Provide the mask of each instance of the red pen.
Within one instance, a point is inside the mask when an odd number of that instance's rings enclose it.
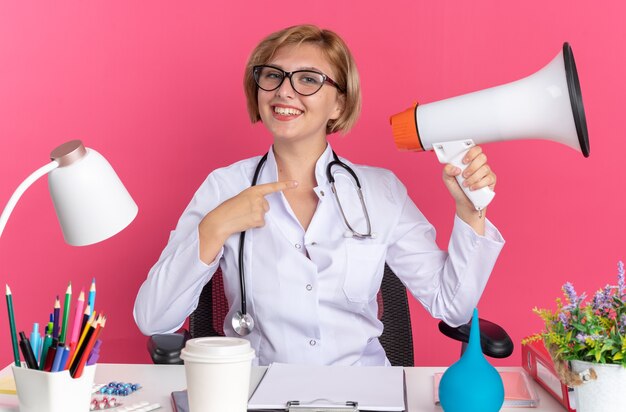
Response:
[[[52,369],[53,362],[56,355],[56,353],[58,345],[58,339],[54,338],[52,344],[49,349],[46,356],[44,365],[42,370],[50,372]]]

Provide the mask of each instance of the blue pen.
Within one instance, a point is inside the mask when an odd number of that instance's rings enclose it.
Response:
[[[60,371],[67,369],[67,365],[69,358],[70,350],[69,346],[66,346],[63,351],[63,352],[60,365],[59,368]]]
[[[33,328],[30,337],[30,342],[33,353],[37,360],[38,359],[39,359],[40,352],[42,344],[42,337],[40,333],[39,332],[39,323],[36,322],[33,324]]]
[[[58,345],[52,365],[51,372],[56,372],[60,371],[61,363],[65,347],[64,343],[59,343]]]

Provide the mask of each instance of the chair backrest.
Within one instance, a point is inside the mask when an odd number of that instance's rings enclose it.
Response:
[[[378,295],[379,312],[378,316],[384,326],[383,333],[379,339],[392,366],[414,366],[414,358],[411,323],[406,288],[386,264],[385,266],[381,289]],[[192,337],[217,336],[224,336],[223,329],[224,321],[228,311],[228,306],[224,291],[223,280],[221,270],[218,270],[205,286],[201,294],[197,308],[190,316],[189,328]]]
[[[198,305],[189,318],[189,331],[192,337],[219,336],[224,336],[223,327],[226,316],[228,312],[228,304],[224,289],[222,272],[219,267],[209,282],[204,286],[199,299]]]
[[[383,347],[390,362],[394,366],[414,366],[414,358],[412,332],[411,322],[407,296],[407,291],[404,285],[389,267],[385,265],[384,273],[380,291],[378,295],[379,309],[379,318],[384,326],[383,332],[379,339]]]

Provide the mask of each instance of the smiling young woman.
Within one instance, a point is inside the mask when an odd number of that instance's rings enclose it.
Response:
[[[230,310],[223,328],[227,336],[246,336],[257,353],[256,362],[264,366],[272,362],[359,365],[389,365],[379,339],[383,325],[377,318],[377,295],[386,262],[430,314],[454,326],[468,321],[479,299],[504,242],[496,228],[483,216],[479,216],[456,182],[457,169],[447,164],[442,177],[456,205],[455,221],[447,253],[436,246],[435,231],[407,194],[405,187],[389,170],[354,164],[334,154],[327,137],[334,132],[348,133],[360,114],[361,96],[358,71],[347,45],[336,33],[306,24],[282,30],[265,37],[253,51],[246,67],[244,85],[251,122],[262,122],[274,139],[267,153],[211,172],[181,217],[167,245],[138,293],[134,313],[136,322],[145,335],[177,330],[196,306],[203,287],[219,267],[222,271]],[[495,185],[495,176],[479,146],[467,153],[466,181],[476,188]]]

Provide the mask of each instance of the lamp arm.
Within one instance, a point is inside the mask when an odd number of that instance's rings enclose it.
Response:
[[[1,237],[9,217],[18,201],[26,190],[36,181],[40,178],[60,166],[57,161],[53,161],[39,168],[24,180],[17,188],[10,198],[1,215],[0,216],[0,237]]]

